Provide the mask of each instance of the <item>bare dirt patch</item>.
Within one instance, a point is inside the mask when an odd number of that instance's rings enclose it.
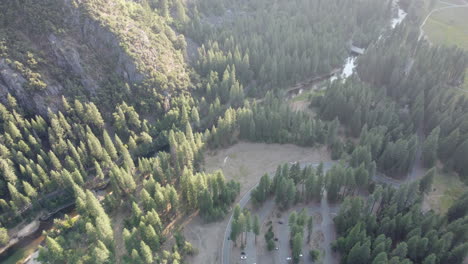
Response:
[[[296,101],[292,100],[290,103],[291,109],[294,111],[300,111],[305,112],[309,114],[313,117],[317,116],[316,115],[316,113],[312,111],[309,107],[310,103],[308,100],[304,100]]]
[[[273,144],[255,143],[241,142],[226,149],[219,150],[215,153],[208,153],[205,157],[205,166],[207,171],[210,172],[221,169],[228,180],[233,179],[241,182],[241,195],[254,186],[259,180],[261,176],[268,172],[274,172],[278,166],[287,162],[318,162],[322,161],[326,162],[331,160],[330,155],[326,147],[318,148],[305,148],[290,144]]]
[[[325,147],[319,148],[304,148],[289,144],[270,144],[241,142],[226,149],[218,150],[214,152],[205,153],[205,168],[207,172],[211,172],[221,169],[228,180],[233,179],[241,182],[241,191],[239,199],[258,182],[262,175],[268,172],[274,172],[277,166],[289,162],[311,162],[330,161],[330,155]],[[223,242],[224,233],[228,222],[228,216],[221,222],[206,224],[199,217],[195,217],[192,221],[185,226],[184,231],[187,240],[197,248],[200,253],[188,259],[188,263],[197,264],[210,264],[221,263],[221,249]],[[257,243],[263,239],[258,238]]]
[[[323,243],[324,239],[324,235],[322,231],[319,231],[314,233],[312,243],[315,247],[315,248],[319,248],[322,249],[320,245]]]
[[[322,222],[322,215],[319,213],[314,213],[313,216],[313,222],[315,226],[320,226]]]
[[[206,263],[208,264],[221,263],[221,250],[224,234],[228,221],[228,217],[221,222],[210,223],[208,224],[203,221],[198,215],[189,223],[184,228],[184,233],[186,240],[190,242],[194,247],[198,249],[198,254],[187,258],[187,263],[199,264]]]
[[[462,194],[468,190],[468,186],[461,181],[457,175],[448,173],[441,172],[436,174],[432,187],[431,191],[425,195],[422,206],[422,210],[425,211],[433,210],[438,213],[445,214],[450,207]]]

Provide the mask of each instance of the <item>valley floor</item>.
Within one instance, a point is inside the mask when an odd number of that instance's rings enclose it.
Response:
[[[222,170],[227,180],[235,179],[241,183],[241,191],[239,197],[240,198],[258,182],[263,174],[270,172],[274,172],[278,166],[287,162],[311,162],[330,161],[331,159],[326,147],[318,148],[305,148],[289,144],[271,144],[240,142],[228,148],[206,153],[205,158],[206,171],[211,172],[219,169]],[[187,240],[193,244],[200,252],[196,255],[188,259],[188,263],[197,264],[210,264],[221,263],[221,250],[224,234],[229,219],[227,216],[222,222],[218,222],[206,224],[198,216],[185,226],[184,231]]]

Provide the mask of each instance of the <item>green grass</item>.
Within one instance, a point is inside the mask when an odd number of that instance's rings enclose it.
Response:
[[[434,7],[433,9],[436,9],[448,6],[448,4],[439,2],[437,2]]]
[[[466,3],[462,0],[444,0],[444,2],[446,2],[450,3],[454,5],[462,5]]]
[[[468,91],[468,67],[465,72],[465,79],[462,89],[463,87],[463,89]]]
[[[325,91],[325,89],[317,91],[318,90],[311,89],[306,91],[305,91],[300,94],[301,95],[296,96],[293,98],[292,99],[293,102],[305,101],[308,100],[310,95],[315,96],[323,94]]]
[[[440,213],[445,213],[452,205],[462,194],[468,190],[468,186],[467,186],[460,180],[458,176],[453,174],[449,174],[441,172],[434,178],[433,188],[436,191],[432,191],[429,195],[429,197],[433,198],[431,204],[431,208]]]
[[[233,178],[236,180],[240,181],[241,179],[245,179],[250,173],[248,169],[244,165],[240,165],[239,169],[238,167],[238,172],[233,175]]]
[[[424,27],[424,31],[431,42],[444,45],[451,46],[455,45],[468,51],[468,7],[465,8],[452,8],[436,12],[429,18]],[[468,77],[466,77],[462,88],[468,90]],[[452,0],[455,4],[458,1]],[[467,73],[468,75],[468,68]]]
[[[430,17],[424,27],[424,30],[428,36],[431,42],[451,46],[455,45],[468,50],[468,15],[464,18],[459,14],[454,14],[453,13],[454,17],[450,18],[446,17],[456,11],[459,12],[462,10],[452,9],[448,9],[443,11],[435,13]],[[468,8],[464,8],[465,11],[468,11]],[[459,23],[467,23],[464,25]]]

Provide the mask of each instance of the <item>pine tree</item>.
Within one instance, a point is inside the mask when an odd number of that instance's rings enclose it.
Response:
[[[103,132],[104,145],[107,152],[113,160],[117,160],[118,158],[117,152],[113,143],[109,135],[105,129]]]
[[[104,263],[108,263],[110,257],[110,253],[106,246],[103,242],[97,240],[96,247],[93,248],[93,253],[92,253],[94,261],[94,263],[98,263],[99,264]]]
[[[140,251],[142,258],[144,262],[144,263],[149,264],[153,263],[153,257],[151,249],[144,241],[141,241],[140,244]]]
[[[10,122],[3,124],[7,127],[5,127],[5,131],[14,139],[22,138],[21,132],[20,131],[15,124],[11,121],[8,121]]]
[[[200,128],[200,120],[199,113],[196,107],[193,107],[191,113],[191,119],[193,123],[195,128]]]
[[[436,264],[437,262],[437,256],[433,253],[429,255],[424,259],[425,260],[421,263],[424,264]]]
[[[458,246],[457,246],[450,251],[446,262],[444,263],[462,263],[468,253],[468,242],[466,242],[462,244]]]
[[[431,189],[432,183],[433,183],[436,171],[436,168],[434,167],[432,168],[426,172],[425,176],[420,180],[419,186],[419,190],[423,193],[428,193]]]
[[[17,177],[15,172],[11,164],[11,161],[1,158],[0,159],[0,170],[2,173],[4,179],[8,182],[13,183],[17,181]]]
[[[257,240],[257,236],[259,235],[260,231],[260,226],[259,219],[258,215],[255,215],[253,223],[252,229],[255,235],[255,243]]]
[[[298,234],[295,234],[292,240],[292,255],[294,262],[296,262],[297,263],[299,261],[300,255],[302,251],[303,237],[301,233],[296,233]]]
[[[468,175],[468,139],[462,143],[462,144],[457,147],[453,156],[453,162],[455,170],[456,170],[463,175]]]
[[[437,151],[439,147],[439,139],[440,129],[441,128],[437,127],[436,128],[432,130],[432,131],[424,143],[423,150],[423,159],[425,166],[430,167],[434,166],[435,162],[437,158]]]
[[[439,148],[439,155],[445,160],[449,159],[456,149],[460,139],[460,133],[458,128],[455,128],[447,137],[442,140],[441,141]]]
[[[382,252],[380,253],[376,256],[372,262],[372,264],[387,264],[388,262],[387,254],[386,252]]]
[[[27,196],[32,199],[34,200],[37,196],[37,192],[28,182],[24,181],[22,181],[24,190]]]
[[[12,201],[11,200],[12,206],[11,204],[12,208],[14,204],[18,209],[22,209],[20,208],[27,205],[30,203],[30,199],[26,197],[17,190],[15,186],[10,183],[7,183],[7,187],[9,191]]]
[[[349,254],[347,258],[347,263],[351,264],[358,263],[367,263],[368,260],[369,262],[370,256],[370,250],[369,246],[370,242],[367,242],[361,245],[360,241],[354,245]]]
[[[96,178],[100,180],[104,180],[105,175],[104,174],[101,168],[101,167],[97,161],[94,162],[94,167],[96,172],[95,175],[96,173]]]
[[[162,17],[167,17],[169,14],[169,7],[168,0],[160,0],[159,2],[159,6],[158,10],[159,10]]]
[[[407,255],[408,251],[408,247],[406,242],[401,242],[397,244],[396,248],[392,251],[392,255],[400,258],[401,259],[405,258]]]
[[[9,238],[8,233],[6,228],[0,227],[0,246],[3,246],[7,244],[9,240]]]
[[[47,255],[52,262],[60,262],[64,260],[64,254],[63,249],[59,243],[58,243],[52,238],[48,236],[47,236],[45,240],[46,241],[47,249]]]
[[[311,215],[307,220],[307,232],[308,230],[307,241],[309,244],[310,240],[313,230],[313,218]]]
[[[181,0],[175,0],[176,18],[182,23],[186,23],[188,19],[185,8]]]
[[[61,162],[60,161],[54,153],[55,152],[49,151],[49,159],[55,170],[60,171],[62,168]]]

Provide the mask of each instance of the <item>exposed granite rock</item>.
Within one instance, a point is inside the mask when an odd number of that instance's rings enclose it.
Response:
[[[92,78],[90,74],[85,71],[82,66],[82,61],[79,53],[76,48],[72,45],[54,35],[55,34],[50,34],[48,38],[52,52],[53,52],[57,65],[78,76],[82,85],[91,95],[95,95],[98,88],[97,82]]]
[[[19,102],[26,107],[31,106],[31,104],[27,102],[27,95],[24,86],[28,81],[18,72],[11,68],[8,64],[5,59],[0,59],[0,93],[2,102],[6,102],[6,95],[9,93],[15,96]]]
[[[53,111],[57,110],[57,105],[55,102],[60,98],[63,88],[60,84],[52,84],[46,80],[47,87],[43,91],[31,93],[25,89],[27,81],[22,74],[9,66],[5,59],[0,59],[0,100],[5,104],[8,93],[12,94],[25,109],[31,112],[45,115],[49,107]]]
[[[133,60],[121,47],[119,39],[108,28],[104,27],[101,23],[81,14],[81,10],[73,5],[70,0],[64,0],[67,10],[70,15],[66,18],[74,31],[79,33],[82,42],[89,46],[94,52],[114,67],[114,72],[123,78],[126,82],[135,83],[143,82],[145,75],[139,72],[136,65]]]

